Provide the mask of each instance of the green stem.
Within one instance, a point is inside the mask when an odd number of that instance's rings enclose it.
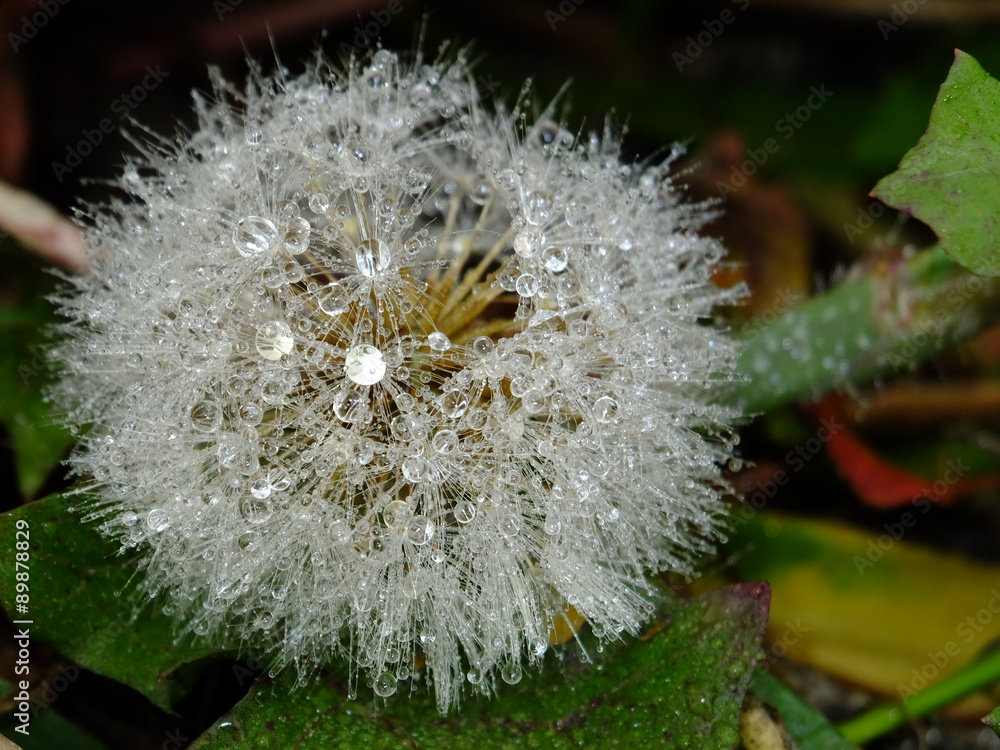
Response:
[[[1000,649],[992,651],[953,674],[896,704],[878,706],[855,718],[841,724],[838,728],[845,738],[856,744],[862,744],[880,736],[912,719],[920,717],[949,704],[968,694],[1000,682]]]
[[[726,397],[748,414],[760,413],[793,400],[818,397],[831,390],[850,384],[861,384],[883,374],[903,371],[942,349],[974,335],[999,318],[996,301],[1000,295],[1000,282],[973,276],[949,259],[939,247],[920,252],[909,260],[877,265],[863,276],[785,310],[776,310],[753,323],[742,334],[743,346],[736,370],[739,378]]]

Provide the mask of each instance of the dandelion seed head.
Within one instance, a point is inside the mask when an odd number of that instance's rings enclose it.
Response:
[[[729,377],[734,347],[709,323],[714,306],[734,296],[709,281],[723,248],[695,233],[705,209],[682,203],[664,165],[624,164],[613,132],[577,138],[544,116],[530,125],[515,111],[486,106],[462,56],[405,63],[385,49],[338,71],[318,60],[299,77],[255,75],[243,92],[216,77],[212,98],[195,95],[198,125],[175,142],[152,143],[127,167],[119,185],[128,198],[90,211],[94,262],[56,301],[68,320],[53,354],[65,373],[51,393],[71,425],[91,425],[71,463],[99,497],[91,515],[124,548],[138,550],[148,593],[166,592],[176,618],[197,634],[237,633],[276,661],[306,669],[345,654],[378,696],[391,696],[421,663],[442,711],[457,703],[464,688],[488,693],[544,658],[553,625],[571,606],[607,639],[638,629],[651,612],[648,571],[688,572],[715,535],[732,412],[713,403],[711,386]]]

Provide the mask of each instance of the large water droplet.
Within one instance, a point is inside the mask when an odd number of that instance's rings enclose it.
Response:
[[[358,268],[365,277],[373,277],[379,272],[383,271],[389,266],[391,259],[391,252],[388,247],[383,241],[376,239],[362,240],[357,246],[355,252],[355,260]]]
[[[455,431],[448,429],[442,429],[437,432],[432,439],[432,448],[438,453],[444,455],[452,454],[459,444],[459,438]]]
[[[447,335],[437,331],[436,331],[429,334],[427,338],[428,344],[433,351],[444,352],[450,347],[451,343]]]
[[[364,417],[366,410],[365,405],[365,401],[361,395],[352,389],[346,388],[338,392],[334,397],[332,405],[335,414],[340,421],[350,423],[358,421]]]
[[[317,292],[317,299],[320,309],[325,313],[332,316],[339,315],[346,311],[348,307],[348,296],[347,291],[343,286],[338,283],[334,282],[321,289]]]
[[[397,681],[395,675],[388,671],[384,671],[377,676],[374,681],[373,688],[374,692],[379,696],[384,698],[393,695],[397,689]]]
[[[465,524],[470,522],[475,518],[477,511],[475,504],[467,500],[463,500],[456,504],[453,512],[456,520],[460,523]]]
[[[603,396],[594,403],[594,415],[596,420],[601,423],[609,423],[613,421],[618,410],[618,403],[614,398],[607,396]]]
[[[530,223],[536,225],[544,224],[550,220],[552,214],[553,202],[552,194],[542,191],[533,191],[528,194],[525,209],[525,219]]]
[[[284,238],[284,244],[287,250],[294,254],[305,252],[308,247],[310,238],[311,227],[308,221],[301,217],[296,217],[289,221],[286,227]]]
[[[239,221],[234,229],[233,238],[235,247],[242,256],[253,256],[270,250],[276,244],[279,232],[276,226],[270,220],[257,216],[247,216]]]
[[[205,400],[197,403],[190,409],[190,417],[192,425],[196,430],[206,433],[212,433],[220,426],[222,419],[222,409],[218,402],[209,400]]]
[[[413,544],[417,546],[422,546],[428,544],[433,538],[435,534],[435,528],[433,523],[427,516],[418,515],[411,519],[406,531],[407,539]]]
[[[518,294],[524,297],[532,297],[538,292],[540,284],[536,276],[527,273],[519,276],[516,281],[515,289]]]
[[[294,338],[287,323],[275,320],[267,323],[258,328],[255,340],[258,353],[267,360],[277,361],[292,351],[294,344]]]
[[[359,345],[351,348],[346,356],[344,367],[347,377],[357,384],[368,386],[373,385],[381,381],[385,374],[387,367],[381,351],[372,345]]]
[[[464,392],[458,389],[446,391],[441,398],[441,410],[444,416],[453,419],[458,419],[465,413],[469,405],[468,397]]]
[[[249,522],[257,524],[266,522],[273,516],[274,510],[274,504],[272,500],[266,497],[262,498],[251,496],[242,499],[239,505],[239,511],[241,516]]]
[[[558,273],[566,269],[568,262],[568,253],[564,248],[556,246],[550,246],[543,251],[541,258],[547,270],[554,273]]]
[[[146,520],[147,527],[152,531],[156,533],[164,531],[169,525],[169,520],[167,512],[162,509],[156,508],[149,511]]]

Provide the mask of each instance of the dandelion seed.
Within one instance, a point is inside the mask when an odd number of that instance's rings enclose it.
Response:
[[[242,94],[220,81],[212,103],[196,95],[199,126],[170,149],[148,148],[119,184],[131,199],[90,211],[90,239],[101,252],[57,301],[68,321],[53,355],[66,373],[51,393],[72,426],[91,424],[71,462],[99,498],[91,513],[105,534],[140,552],[148,593],[167,592],[176,618],[197,634],[235,633],[269,651],[276,666],[314,667],[344,653],[378,696],[389,697],[420,663],[443,711],[457,703],[463,690],[490,692],[544,657],[552,628],[570,606],[606,637],[637,631],[652,612],[648,571],[687,571],[714,536],[732,413],[711,401],[710,387],[731,372],[734,348],[724,335],[704,323],[717,303],[734,297],[709,281],[723,248],[694,234],[705,210],[678,202],[665,165],[623,164],[611,131],[574,141],[544,118],[531,126],[516,112],[487,109],[463,59],[404,62],[382,50],[340,72],[316,62],[301,77],[255,78]]]

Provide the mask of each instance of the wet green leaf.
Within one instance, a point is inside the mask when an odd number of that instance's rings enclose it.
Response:
[[[878,182],[873,194],[892,206],[912,214],[932,227],[938,235],[945,250],[960,263],[976,273],[991,276],[1000,275],[1000,257],[995,246],[1000,212],[1000,200],[996,189],[1000,172],[1000,84],[986,73],[974,58],[957,50],[955,61],[938,94],[927,130],[916,146],[907,153],[896,172]]]
[[[50,408],[43,400],[41,390],[47,369],[40,348],[45,339],[44,327],[52,321],[51,310],[45,300],[38,299],[19,307],[0,307],[0,421],[10,435],[20,489],[25,496],[33,496],[42,486],[47,476],[62,458],[72,441],[68,431],[56,424]]]
[[[176,624],[151,603],[134,616],[138,602],[131,595],[130,579],[136,570],[126,558],[118,555],[117,546],[102,537],[89,523],[82,523],[71,507],[84,498],[57,495],[0,515],[0,537],[9,541],[0,547],[0,569],[11,573],[0,577],[0,602],[11,620],[30,620],[31,638],[49,642],[64,655],[91,670],[133,687],[159,706],[167,709],[177,696],[172,681],[167,678],[178,666],[224,650],[221,645],[203,641],[175,640]],[[17,609],[15,542],[17,531],[26,529],[30,546],[23,564],[28,566],[29,601],[24,612]]]
[[[720,590],[671,608],[662,629],[645,640],[633,641],[593,654],[600,666],[571,663],[562,668],[550,661],[542,675],[526,675],[517,686],[500,685],[495,699],[470,701],[458,712],[442,718],[437,712],[433,698],[422,691],[392,699],[384,708],[373,706],[370,696],[350,702],[344,682],[331,679],[296,690],[290,675],[260,681],[235,709],[192,745],[192,750],[294,747],[307,750],[341,747],[438,749],[472,746],[484,750],[542,748],[553,750],[583,747],[628,748],[663,746],[704,750],[730,750],[738,742],[737,719],[742,698],[760,653],[760,636],[767,615],[768,589],[761,584],[747,584]]]

